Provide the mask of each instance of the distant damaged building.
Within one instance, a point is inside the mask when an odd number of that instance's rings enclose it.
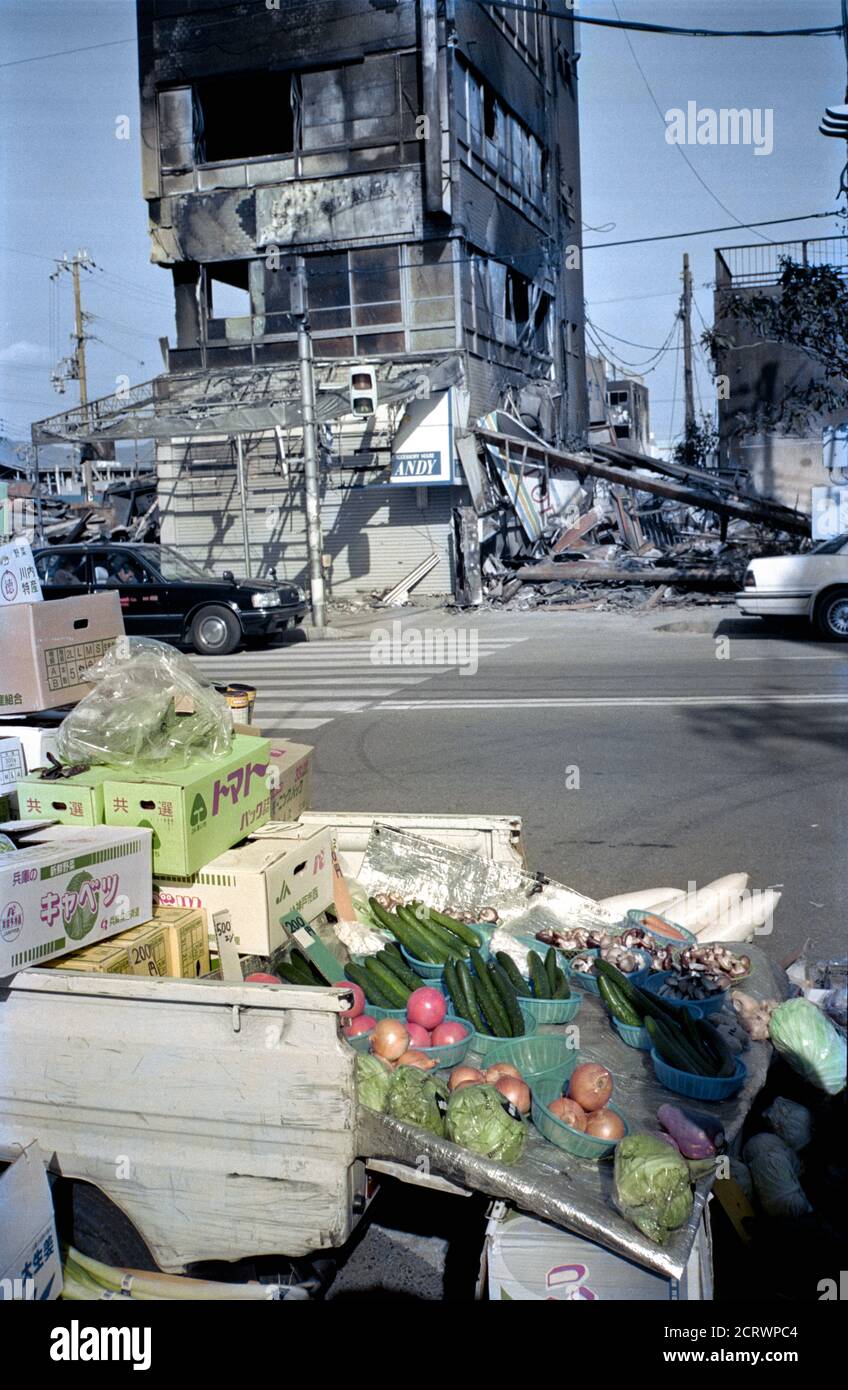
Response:
[[[152,257],[172,278],[177,334],[152,393],[163,538],[203,563],[303,580],[307,569],[296,323],[292,316],[296,258],[304,258],[322,440],[322,544],[332,594],[386,590],[421,566],[420,593],[454,592],[473,498],[484,511],[472,428],[483,418],[496,429],[500,409],[555,445],[585,440],[587,425],[583,332],[577,82],[573,23],[545,15],[535,0],[525,7],[444,0],[138,0],[144,197],[148,201]],[[350,411],[349,371],[362,363],[375,369],[378,409],[361,419]],[[552,505],[545,477],[532,505],[542,513]],[[506,484],[503,504],[519,508],[521,491]]]

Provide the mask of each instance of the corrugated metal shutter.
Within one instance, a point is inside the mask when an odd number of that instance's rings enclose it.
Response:
[[[333,593],[340,597],[390,588],[435,551],[440,559],[415,591],[429,596],[453,593],[454,569],[451,510],[469,497],[464,487],[432,487],[421,492],[416,487],[378,486],[372,487],[325,487],[321,508],[325,552],[333,557],[330,579]],[[177,546],[188,557],[219,572],[227,567],[237,574],[244,574],[243,535],[235,465],[230,463],[230,446],[224,442],[194,445],[191,467],[170,459],[182,452],[177,445],[160,450],[158,468],[163,541]],[[281,476],[273,439],[251,446],[248,464],[248,511],[252,574],[263,578],[276,565],[278,576],[304,585],[307,577],[306,522],[302,474],[290,479]],[[426,496],[426,506],[419,506],[419,495]]]

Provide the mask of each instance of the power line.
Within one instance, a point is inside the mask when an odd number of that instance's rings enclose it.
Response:
[[[616,20],[586,16],[572,11],[560,12],[552,11],[545,7],[521,3],[521,0],[485,0],[486,5],[495,4],[497,8],[521,11],[538,14],[553,19],[611,28],[678,36],[720,38],[757,38],[823,36],[843,35],[843,25],[809,27],[798,29],[774,30],[712,30],[701,27],[695,28],[678,27],[646,22]],[[483,8],[484,0],[477,0]]]
[[[828,212],[775,219],[725,226],[702,228],[698,230],[648,236],[621,240],[613,242],[584,245],[582,250],[599,249],[648,243],[703,235],[707,235],[743,229],[751,229],[762,226],[770,226],[816,219],[821,219],[841,215],[837,209]]]
[[[105,42],[82,47],[54,51],[49,53],[29,57],[0,63],[0,68],[4,68],[52,59],[58,57],[125,45],[136,42],[135,37],[129,39]]]
[[[698,171],[681,144],[678,143],[674,146],[684,160],[687,166],[707,193],[722,210],[741,226],[745,226],[750,230],[752,226],[741,222],[734,212],[721,201]],[[639,60],[629,34],[625,33],[625,39],[632,57],[655,108],[664,126],[666,126],[666,118],[661,106],[656,97],[645,72]],[[621,18],[616,0],[612,0],[616,15]],[[770,240],[757,231],[757,234],[764,241]]]

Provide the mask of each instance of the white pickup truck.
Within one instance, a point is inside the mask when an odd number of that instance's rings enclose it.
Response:
[[[70,1202],[72,1228],[95,1239],[99,1256],[115,1264],[144,1265],[151,1258],[165,1272],[181,1272],[196,1262],[276,1255],[297,1258],[344,1244],[367,1206],[370,1187],[365,1163],[357,1154],[354,1053],[340,1036],[337,1014],[343,1006],[340,991],[59,971],[44,968],[23,970],[0,986],[0,1162],[13,1160],[35,1137],[49,1160],[58,1210]],[[508,817],[311,814],[303,820],[334,827],[343,866],[356,875],[374,819],[501,862],[523,863],[520,820]],[[377,1161],[373,1167],[421,1183],[415,1169]]]

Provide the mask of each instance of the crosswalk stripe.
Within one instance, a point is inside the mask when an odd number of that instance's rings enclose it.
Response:
[[[380,701],[372,708],[399,711],[422,710],[482,710],[512,709],[641,707],[735,705],[790,704],[813,705],[848,704],[848,695],[783,694],[750,696],[730,695],[630,697],[515,698],[458,700],[437,697],[430,700]]]
[[[301,730],[314,729],[332,722],[332,717],[324,718],[317,718],[287,717],[279,726],[270,724],[263,728],[263,737],[287,735],[292,729]]]

